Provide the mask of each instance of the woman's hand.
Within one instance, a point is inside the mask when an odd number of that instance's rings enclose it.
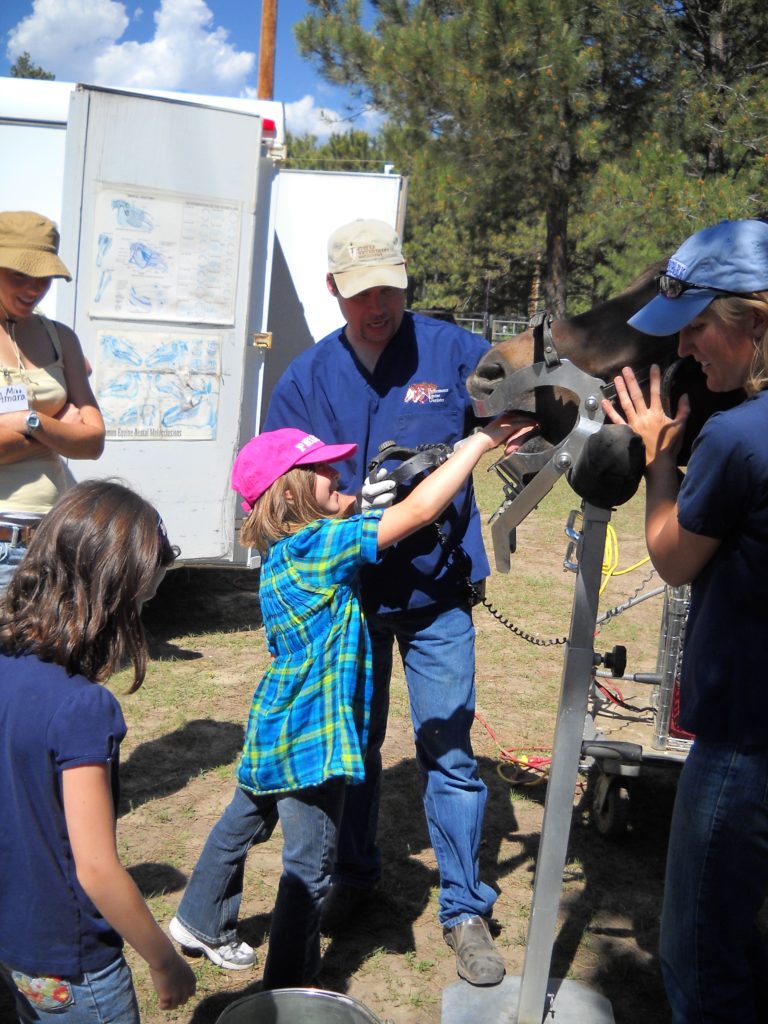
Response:
[[[661,373],[658,365],[652,364],[650,371],[650,395],[647,403],[634,373],[628,366],[614,380],[618,400],[624,413],[624,419],[609,400],[603,399],[602,406],[608,420],[617,424],[626,424],[642,438],[646,452],[646,467],[650,469],[659,457],[676,462],[676,457],[682,446],[684,427],[690,411],[690,407],[687,395],[681,396],[676,416],[672,419],[665,414],[661,400]]]
[[[13,431],[20,434],[25,434],[26,428],[26,417],[29,412],[16,410],[11,412],[0,413],[0,427],[6,430]]]
[[[42,458],[46,453],[46,448],[34,438],[26,435],[26,420],[27,412],[9,412],[0,414],[0,466],[13,464],[33,458]]]
[[[83,424],[84,420],[79,408],[71,402],[67,402],[57,414],[53,418],[62,423],[73,424]]]

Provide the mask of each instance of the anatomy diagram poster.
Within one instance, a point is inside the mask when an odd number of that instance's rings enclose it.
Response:
[[[104,418],[107,438],[126,440],[212,440],[216,438],[221,374],[221,335],[208,332],[180,331],[125,331],[112,329],[97,332],[97,358],[94,390]]]
[[[241,217],[239,204],[161,192],[142,191],[114,186],[102,186],[96,200],[90,315],[95,318],[203,323],[234,325]]]

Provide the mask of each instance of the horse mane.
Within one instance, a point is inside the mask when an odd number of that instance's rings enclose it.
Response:
[[[655,262],[650,265],[627,286],[620,294],[632,292],[643,288],[658,274],[666,269],[668,261],[666,258]]]
[[[592,328],[596,325],[610,328],[619,322],[623,325],[629,317],[653,297],[655,289],[654,282],[656,277],[666,266],[667,260],[660,260],[651,264],[639,275],[630,282],[624,290],[584,312],[567,318],[570,323],[577,327]]]

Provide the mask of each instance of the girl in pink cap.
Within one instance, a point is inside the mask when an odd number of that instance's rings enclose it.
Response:
[[[233,799],[209,835],[169,930],[185,951],[204,954],[219,966],[241,970],[255,963],[254,951],[236,933],[246,855],[251,845],[268,840],[279,817],[283,833],[283,868],[271,922],[263,985],[265,989],[315,985],[320,966],[320,906],[330,882],[346,788],[363,780],[372,674],[370,641],[358,598],[358,576],[364,565],[376,562],[379,552],[438,519],[485,453],[506,441],[508,450],[516,448],[531,428],[531,419],[507,413],[475,433],[399,503],[355,513],[354,499],[337,491],[339,475],[332,464],[354,455],[356,444],[328,445],[301,430],[281,429],[254,437],[236,456],[232,484],[242,495],[248,516],[241,529],[241,542],[263,552],[259,601],[272,662],[255,691]]]

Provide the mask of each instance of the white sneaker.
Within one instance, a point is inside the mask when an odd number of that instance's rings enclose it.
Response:
[[[255,952],[251,946],[244,942],[233,941],[229,943],[217,946],[208,945],[189,931],[175,916],[169,923],[169,931],[174,940],[179,943],[183,951],[200,952],[206,956],[216,965],[229,970],[243,970],[255,965],[256,961]]]

